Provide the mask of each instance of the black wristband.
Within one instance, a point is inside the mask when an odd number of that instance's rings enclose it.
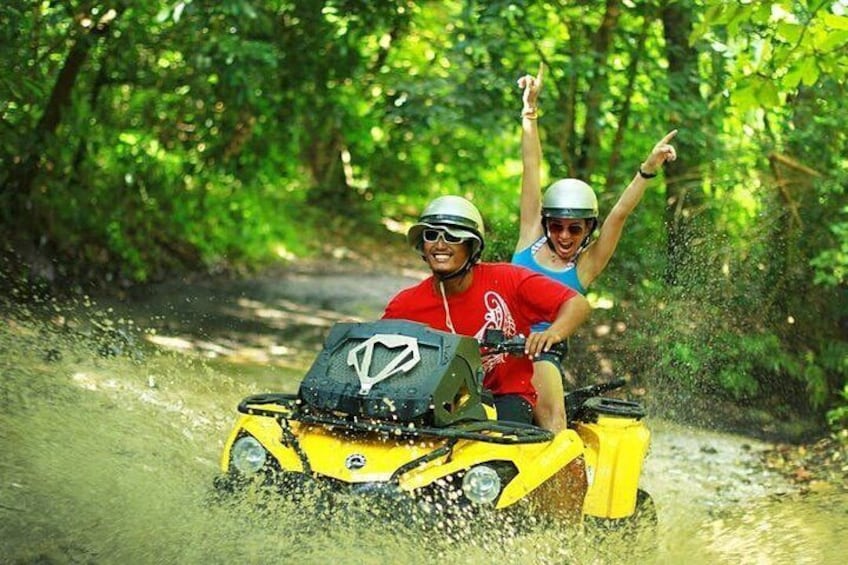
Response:
[[[658,173],[647,173],[642,170],[639,166],[638,172],[639,176],[640,176],[645,179],[651,179],[656,177]]]

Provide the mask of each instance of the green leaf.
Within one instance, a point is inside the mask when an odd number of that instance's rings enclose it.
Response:
[[[793,44],[797,43],[801,37],[804,27],[798,24],[784,21],[777,23],[776,29],[777,31],[776,36],[781,39]]]
[[[836,30],[844,30],[848,31],[848,17],[829,13],[822,15],[823,22],[829,27]]]
[[[778,90],[775,82],[768,80],[764,80],[757,91],[757,99],[762,106],[766,108],[772,108],[780,105],[780,99]]]
[[[734,106],[743,112],[758,107],[757,90],[755,86],[749,84],[749,85],[731,91],[731,100]]]
[[[804,60],[802,68],[803,83],[808,86],[812,86],[818,81],[820,73],[815,57],[809,57]]]
[[[780,82],[784,88],[789,90],[797,88],[801,81],[804,75],[803,62],[805,61],[795,61],[790,67]]]
[[[136,145],[139,141],[139,136],[135,134],[127,132],[123,132],[119,134],[118,139],[123,143],[130,145]]]
[[[838,48],[848,43],[848,31],[840,31],[828,33],[824,39],[818,43],[818,50],[825,53],[836,50]],[[846,64],[843,60],[842,65]]]

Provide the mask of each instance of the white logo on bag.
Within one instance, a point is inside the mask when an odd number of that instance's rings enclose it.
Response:
[[[409,336],[386,334],[376,334],[349,351],[347,358],[347,364],[353,367],[359,379],[361,387],[359,393],[366,396],[374,385],[397,373],[406,372],[416,366],[420,360],[420,356],[417,339]],[[389,349],[403,348],[395,356],[391,358],[381,370],[374,376],[370,374],[373,357],[374,347],[379,344]]]

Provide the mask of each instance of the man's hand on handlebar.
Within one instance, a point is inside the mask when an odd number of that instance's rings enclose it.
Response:
[[[547,329],[544,331],[530,334],[527,338],[525,348],[525,354],[532,358],[535,358],[542,353],[549,351],[552,346],[562,341],[561,336],[557,333]]]
[[[480,346],[487,351],[483,354],[504,353],[515,355],[525,355],[532,359],[545,352],[549,351],[551,347],[561,342],[562,338],[558,333],[548,329],[542,332],[532,333],[527,337],[516,335],[506,339],[501,331],[487,332]]]

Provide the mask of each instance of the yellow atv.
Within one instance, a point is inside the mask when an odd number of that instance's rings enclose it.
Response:
[[[637,487],[650,435],[642,420],[644,412],[637,403],[598,396],[603,392],[623,385],[623,381],[583,388],[566,395],[570,427],[557,435],[533,425],[498,420],[490,393],[483,389],[482,355],[524,353],[524,340],[520,337],[505,339],[501,331],[489,331],[483,341],[434,330],[413,322],[387,320],[368,323],[339,323],[331,329],[323,348],[295,394],[272,393],[248,397],[238,405],[240,416],[224,447],[217,487],[230,491],[253,485],[271,487],[274,493],[295,497],[307,491],[338,498],[346,494],[388,501],[396,509],[401,502],[424,512],[453,513],[523,509],[580,524],[585,516],[605,522],[631,521],[637,511],[652,510],[650,497]]]

